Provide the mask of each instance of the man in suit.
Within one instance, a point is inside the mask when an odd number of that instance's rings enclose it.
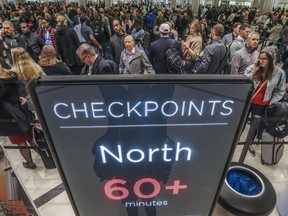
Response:
[[[165,74],[169,73],[167,67],[166,52],[171,46],[176,48],[183,57],[183,55],[181,47],[181,43],[169,37],[170,30],[170,26],[166,23],[162,23],[159,28],[160,34],[160,39],[157,40],[151,43],[150,52],[149,50],[148,57],[149,59],[152,64],[156,74]]]
[[[81,62],[86,64],[82,70],[81,74],[84,75],[106,74],[113,74],[113,71],[109,64],[106,60],[96,53],[95,49],[91,46],[89,44],[85,43],[86,44],[82,44],[77,50],[76,53],[80,59]]]

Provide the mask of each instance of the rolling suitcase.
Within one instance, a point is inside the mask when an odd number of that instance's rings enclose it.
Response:
[[[284,142],[284,140],[280,138],[274,137],[267,133],[268,132],[263,132],[262,137],[262,141],[265,142],[271,142],[271,144],[262,144],[261,147],[261,163],[264,164],[268,164],[273,165],[278,163],[283,155],[284,149],[284,144],[280,142]]]

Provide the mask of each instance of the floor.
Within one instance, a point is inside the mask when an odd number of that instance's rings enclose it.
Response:
[[[39,216],[60,216],[64,215],[71,216],[75,215],[70,204],[66,193],[59,176],[57,169],[45,169],[42,161],[39,155],[33,151],[33,156],[34,160],[37,165],[37,169],[33,170],[23,169],[21,156],[18,150],[12,149],[4,149],[8,161],[12,161],[11,165],[17,175],[21,176],[20,183],[24,185],[24,189],[32,202],[32,204]],[[283,157],[279,163],[275,165],[262,165],[260,161],[260,145],[255,145],[256,157],[252,157],[251,155],[247,154],[244,162],[247,164],[252,166],[264,174],[272,183],[276,191],[278,197],[283,194],[283,192],[288,184],[288,147],[285,148]],[[231,216],[234,215],[230,213],[217,204],[212,216]],[[233,161],[238,161],[243,147],[243,145],[238,145],[233,157]],[[10,145],[7,139],[0,137],[0,145]],[[273,216],[279,216],[276,206],[274,210],[270,215]],[[283,214],[280,216],[288,216]]]

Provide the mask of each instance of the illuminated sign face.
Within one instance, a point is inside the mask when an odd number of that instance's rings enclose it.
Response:
[[[145,215],[149,216],[190,215],[210,215],[216,200],[219,187],[236,142],[235,134],[240,127],[239,123],[247,105],[246,99],[250,96],[252,83],[243,80],[234,82],[205,80],[201,82],[169,80],[166,82],[154,80],[144,81],[130,84],[106,80],[104,84],[100,82],[85,84],[80,82],[76,84],[70,83],[56,84],[50,83],[45,86],[45,79],[42,84],[35,87],[34,101],[39,101],[38,109],[40,117],[44,117],[51,139],[54,153],[61,166],[62,175],[66,182],[66,187],[78,215],[95,215],[98,211],[100,216],[130,216]]]

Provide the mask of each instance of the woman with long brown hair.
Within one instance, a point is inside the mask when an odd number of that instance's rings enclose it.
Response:
[[[39,59],[40,59],[38,63],[42,68],[44,71],[46,75],[71,75],[72,73],[68,67],[61,61],[57,59],[57,55],[56,51],[54,47],[50,45],[45,45],[42,50],[41,55],[40,53]]]
[[[267,107],[272,104],[276,103],[281,100],[285,93],[286,76],[284,71],[280,68],[275,65],[275,50],[271,48],[264,48],[260,53],[258,58],[253,65],[250,66],[246,69],[245,74],[248,77],[253,81],[255,89],[255,93],[254,93],[250,109],[252,117],[255,115],[263,116]],[[260,124],[258,134],[260,134],[263,130],[263,125]],[[255,156],[255,151],[250,146],[250,153]]]
[[[194,62],[199,59],[200,56],[203,49],[202,29],[201,26],[200,22],[197,20],[195,20],[189,24],[189,34],[185,42],[183,40],[181,44],[184,55],[184,59],[186,60],[185,69],[187,73],[192,73],[193,65],[194,67]]]

